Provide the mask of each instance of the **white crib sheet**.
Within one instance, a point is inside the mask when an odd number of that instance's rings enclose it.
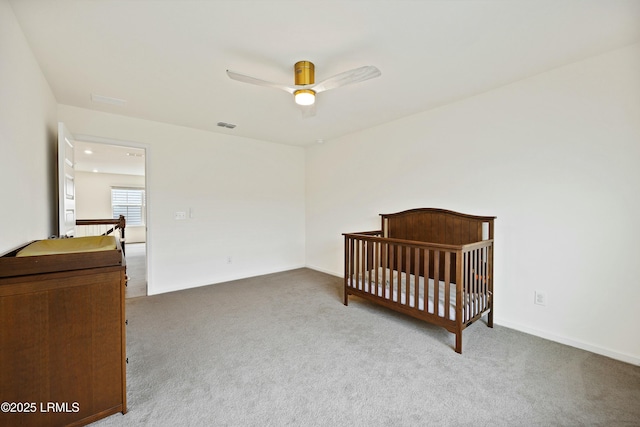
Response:
[[[411,307],[415,307],[415,275],[393,270],[393,295],[391,295],[391,271],[387,268],[385,272],[385,284],[382,283],[383,271],[382,266],[378,270],[378,283],[375,292],[381,298],[383,294],[385,299],[391,299],[395,302],[398,302],[398,294],[400,294],[400,303]],[[438,296],[438,317],[445,317],[445,289],[446,285],[444,281],[439,281]],[[450,288],[449,301],[449,320],[456,320],[456,284],[449,284]],[[375,285],[375,270],[365,272],[364,282],[360,278],[359,289],[370,294],[370,284]],[[427,312],[434,314],[434,308],[435,284],[433,279],[428,278],[428,297]],[[418,308],[421,312],[425,310],[424,301],[425,293],[423,277],[419,277],[418,284]],[[407,305],[407,276],[409,276],[409,300]],[[476,298],[480,298],[481,303],[484,301],[485,295],[477,295]],[[466,310],[470,309],[468,300]],[[400,275],[401,281],[398,280],[398,275]]]

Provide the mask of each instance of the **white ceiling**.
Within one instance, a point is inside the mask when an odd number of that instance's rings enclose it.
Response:
[[[452,0],[335,1],[281,0],[9,0],[21,27],[59,103],[211,131],[294,145],[309,145],[320,139],[327,140],[436,107],[640,40],[640,0]],[[293,84],[293,64],[300,60],[310,60],[316,64],[316,82],[361,65],[375,65],[382,71],[382,77],[318,94],[316,117],[303,118],[290,95],[283,91],[245,84],[227,78],[226,69],[284,84]],[[91,93],[128,101],[120,106],[92,102]],[[216,126],[221,121],[238,125],[233,130]]]
[[[80,139],[75,141],[74,151],[75,161],[74,170],[84,172],[135,175],[141,176],[145,175],[145,150],[138,148],[94,142]]]

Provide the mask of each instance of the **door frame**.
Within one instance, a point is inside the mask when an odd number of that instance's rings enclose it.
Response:
[[[152,282],[151,257],[152,245],[151,246],[152,236],[151,216],[149,214],[153,198],[150,183],[150,168],[151,148],[150,144],[131,141],[118,140],[109,138],[83,134],[75,134],[75,139],[79,141],[108,145],[112,145],[139,149],[143,149],[145,152],[144,160],[145,164],[145,224],[146,237],[145,241],[146,255],[146,280],[147,288],[146,292],[149,296],[149,289]]]

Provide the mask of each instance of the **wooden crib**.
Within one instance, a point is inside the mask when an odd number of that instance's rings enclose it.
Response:
[[[344,304],[348,305],[349,295],[355,295],[397,311],[445,328],[456,335],[455,352],[462,353],[462,331],[487,313],[487,325],[493,328],[493,279],[494,217],[469,215],[441,209],[419,208],[391,214],[381,214],[382,230],[356,233],[345,233],[345,251]]]

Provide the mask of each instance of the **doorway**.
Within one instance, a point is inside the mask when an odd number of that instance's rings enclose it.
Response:
[[[126,217],[125,238],[125,254],[127,266],[127,286],[125,292],[126,299],[148,295],[148,220],[147,155],[148,147],[140,144],[122,142],[87,136],[75,135],[75,186],[77,219],[95,219],[116,218],[123,213]],[[91,230],[83,230],[79,226],[76,230],[76,236],[96,233]]]

